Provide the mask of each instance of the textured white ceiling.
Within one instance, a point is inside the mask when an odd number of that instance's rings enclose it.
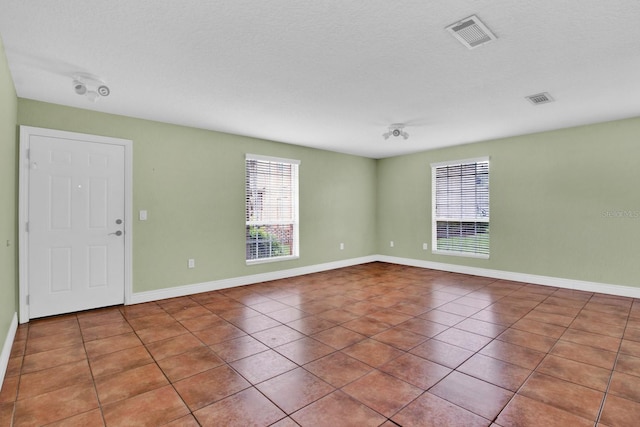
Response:
[[[478,141],[640,115],[640,0],[450,0],[446,1],[332,0],[106,0],[0,0],[0,30],[18,96],[76,107],[232,133],[377,158]],[[465,49],[444,27],[475,13],[499,37],[496,41],[473,50]],[[71,76],[79,71],[99,76],[109,84],[111,95],[94,103],[72,91]],[[392,123],[405,123],[409,138],[382,139],[382,135]],[[557,102],[534,107],[523,97],[547,90]]]

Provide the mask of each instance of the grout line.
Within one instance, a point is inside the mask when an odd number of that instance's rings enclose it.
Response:
[[[607,397],[609,396],[609,392],[617,364],[621,354],[621,350],[624,339],[625,334],[628,327],[629,320],[631,308],[633,307],[633,298],[632,300],[631,306],[627,315],[627,320],[626,320],[624,329],[622,334],[614,362],[608,382],[601,403],[600,407],[597,414],[595,425],[599,423],[605,406]]]
[[[97,404],[98,404],[98,408],[97,408],[100,412],[100,416],[104,425],[107,426],[106,420],[104,416],[103,405],[100,399],[97,391],[96,378],[93,371],[92,366],[90,362],[89,357],[86,346],[86,342],[82,333],[82,326],[79,320],[76,315],[76,319],[78,323],[79,331],[82,340],[82,344],[92,381],[93,389]]]

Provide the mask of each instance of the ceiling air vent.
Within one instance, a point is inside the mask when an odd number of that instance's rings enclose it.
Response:
[[[552,102],[555,100],[546,92],[528,96],[525,97],[533,104],[536,105],[548,103]]]
[[[445,28],[468,49],[473,49],[498,38],[479,20],[478,16],[472,15]]]

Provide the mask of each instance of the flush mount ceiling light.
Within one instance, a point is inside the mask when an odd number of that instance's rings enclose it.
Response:
[[[446,28],[452,35],[466,47],[469,49],[473,49],[489,42],[497,38],[486,25],[481,22],[477,16],[473,15],[450,25]]]
[[[105,97],[110,94],[110,90],[108,86],[106,86],[105,82],[98,78],[89,74],[83,73],[78,73],[73,76],[72,84],[76,94],[86,96],[90,101],[95,102],[101,97]]]
[[[390,138],[388,137],[392,136],[397,137],[401,136],[406,140],[410,135],[403,130],[405,126],[404,124],[393,124],[388,127],[389,128],[388,132],[384,133],[383,136],[385,140]]]

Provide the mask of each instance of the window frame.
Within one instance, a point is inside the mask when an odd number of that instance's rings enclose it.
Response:
[[[431,197],[432,207],[431,219],[432,221],[432,245],[431,249],[433,254],[485,259],[490,259],[490,232],[487,233],[489,237],[488,249],[488,253],[484,253],[460,251],[438,249],[438,222],[455,222],[466,223],[470,222],[477,223],[487,223],[488,230],[490,230],[490,179],[491,175],[490,170],[490,156],[481,157],[432,163],[431,162],[432,199]],[[437,182],[436,178],[438,168],[453,166],[460,166],[487,162],[487,170],[489,182],[487,184],[487,194],[489,209],[489,213],[486,218],[470,217],[463,217],[462,212],[459,218],[449,217],[437,217]]]
[[[245,220],[245,259],[246,265],[251,265],[292,260],[300,258],[299,236],[299,170],[300,160],[245,153],[245,206],[244,210]],[[253,226],[266,225],[269,221],[254,221],[247,219],[248,215],[248,204],[249,200],[248,187],[248,160],[271,163],[291,165],[293,178],[292,176],[291,191],[292,201],[291,206],[292,212],[292,216],[289,220],[276,223],[271,223],[271,225],[282,225],[291,224],[292,228],[292,235],[291,254],[287,255],[273,256],[251,259],[247,259],[247,245],[248,241],[247,234],[247,227]]]

